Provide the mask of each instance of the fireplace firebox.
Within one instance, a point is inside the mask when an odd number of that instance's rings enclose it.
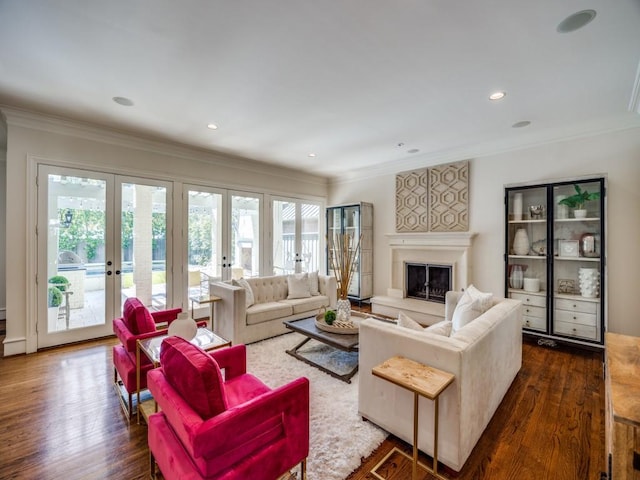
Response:
[[[405,297],[440,303],[445,303],[445,298],[446,292],[452,289],[452,265],[413,263],[405,263]]]

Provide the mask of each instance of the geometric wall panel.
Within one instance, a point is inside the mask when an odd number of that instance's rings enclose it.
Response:
[[[428,169],[423,169],[417,171],[407,172],[396,175],[396,232],[429,232],[428,186]]]
[[[468,231],[469,225],[469,161],[463,161],[429,168],[428,172],[429,224],[429,231],[436,232],[457,232]]]

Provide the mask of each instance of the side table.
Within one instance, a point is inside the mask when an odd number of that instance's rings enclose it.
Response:
[[[194,311],[194,304],[196,303],[199,305],[210,304],[210,320],[209,324],[211,330],[215,330],[214,325],[215,303],[222,300],[220,297],[211,295],[198,295],[194,296],[190,296],[192,316]]]
[[[140,413],[142,412],[144,419],[148,417],[147,405],[142,405],[140,401],[140,382],[141,378],[140,365],[141,353],[145,355],[153,364],[154,368],[160,367],[160,350],[162,342],[169,335],[161,335],[141,340],[137,340],[136,357],[136,406],[137,423],[140,423]],[[209,351],[224,347],[231,346],[231,342],[203,327],[199,327],[195,336],[191,341],[191,343],[198,346],[204,350]],[[154,400],[152,413],[158,410]]]
[[[409,457],[406,453],[395,447],[377,464],[371,472],[377,479],[386,480],[375,472],[390,456],[396,452],[412,460],[412,479],[417,480],[417,467],[419,466],[438,478],[445,479],[438,472],[437,454],[438,444],[439,395],[453,382],[455,375],[400,356],[394,356],[372,369],[372,374],[376,376],[408,390],[414,394],[413,411],[413,458]],[[434,435],[433,468],[431,469],[418,461],[418,400],[420,395],[434,401]]]

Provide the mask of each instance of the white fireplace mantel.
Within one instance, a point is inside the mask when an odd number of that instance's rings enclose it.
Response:
[[[389,246],[409,246],[432,247],[460,247],[467,248],[471,247],[473,239],[477,234],[474,232],[431,232],[429,233],[397,233],[385,234],[388,240]]]

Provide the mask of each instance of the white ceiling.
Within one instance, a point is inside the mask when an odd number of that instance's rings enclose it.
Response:
[[[578,135],[639,125],[637,76],[640,57],[640,0],[216,0],[0,0],[0,104],[48,113],[207,149],[332,176],[353,170],[434,159],[465,157]],[[594,21],[574,33],[557,34],[556,26],[571,13],[586,9],[598,11]],[[111,100],[115,95],[133,99],[134,107],[122,107]],[[488,95],[499,89],[508,93],[500,102],[489,102]],[[523,119],[533,122],[526,129],[510,127]],[[210,121],[220,126],[214,131],[205,128]]]

